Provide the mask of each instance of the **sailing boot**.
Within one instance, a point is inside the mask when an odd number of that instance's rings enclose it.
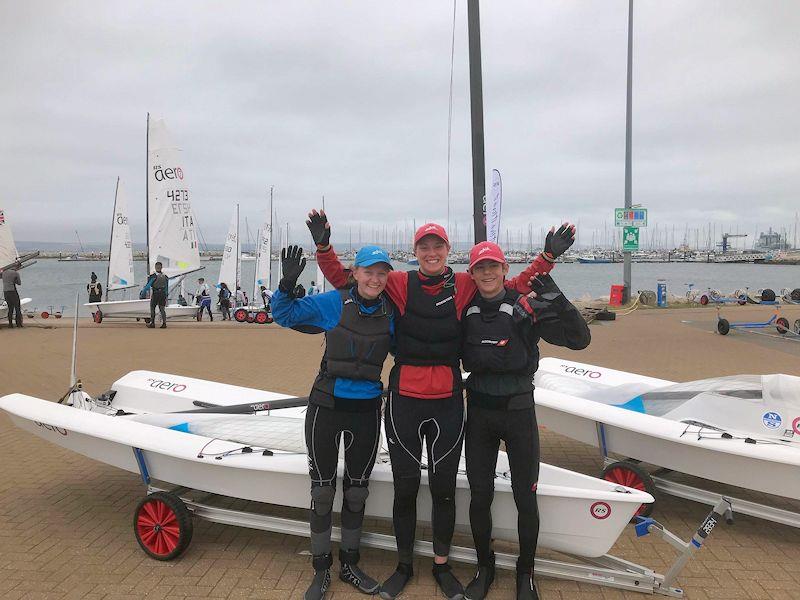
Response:
[[[411,563],[407,563],[399,562],[395,571],[380,587],[379,593],[381,598],[385,600],[393,600],[400,595],[408,582],[413,576],[413,567]]]
[[[445,598],[449,600],[464,600],[464,589],[462,585],[458,580],[453,573],[449,563],[440,564],[434,563],[432,569],[432,574]]]
[[[533,577],[533,568],[527,568],[521,571],[518,566],[516,580],[517,600],[539,600],[538,594]]]
[[[360,569],[357,564],[360,558],[359,550],[348,550],[339,549],[340,570],[339,577],[341,581],[348,583],[363,593],[371,595],[378,593],[380,587],[379,583]]]
[[[493,551],[489,560],[484,564],[479,564],[478,569],[474,577],[465,590],[465,598],[468,600],[483,600],[486,596],[495,578],[495,555]]]
[[[315,573],[311,583],[304,595],[304,600],[322,600],[331,582],[330,571],[330,567],[332,564],[332,556],[330,553],[313,557],[312,563]]]

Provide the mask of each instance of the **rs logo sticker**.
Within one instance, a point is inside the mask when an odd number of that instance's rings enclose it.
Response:
[[[599,501],[592,504],[590,508],[590,512],[593,517],[599,520],[607,519],[611,514],[611,508],[609,504],[605,502]]]

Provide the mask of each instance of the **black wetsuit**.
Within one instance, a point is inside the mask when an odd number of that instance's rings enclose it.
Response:
[[[512,489],[518,512],[518,528],[520,552],[517,566],[519,573],[532,570],[538,537],[539,519],[536,493],[539,473],[539,440],[533,396],[533,376],[538,366],[538,342],[541,338],[552,344],[577,349],[585,348],[591,339],[588,326],[575,308],[561,295],[555,302],[531,301],[514,290],[505,290],[496,298],[488,300],[478,296],[468,305],[463,318],[464,333],[463,366],[471,373],[466,383],[468,410],[465,445],[468,477],[471,491],[470,521],[479,564],[491,563],[492,502],[494,493],[497,460],[500,441],[504,441],[511,471]]]
[[[383,364],[391,346],[394,310],[388,299],[381,297],[372,301],[361,298],[354,287],[300,298],[293,298],[282,291],[275,292],[272,301],[273,316],[279,325],[293,328],[305,333],[326,333],[326,347],[317,376],[310,392],[305,427],[311,485],[311,545],[315,570],[327,569],[332,562],[331,547],[332,513],[335,495],[340,443],[344,442],[344,466],[340,561],[349,565],[358,564],[361,532],[369,481],[379,447],[382,392],[381,373]]]

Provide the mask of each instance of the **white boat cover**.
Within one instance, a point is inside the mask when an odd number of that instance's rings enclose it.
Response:
[[[623,383],[611,386],[578,382],[571,378],[551,373],[536,376],[537,387],[571,394],[589,400],[645,414],[751,436],[757,439],[771,439],[800,444],[800,377],[783,374],[757,375],[741,375],[713,378],[670,385],[659,385],[649,381]]]
[[[155,262],[162,262],[164,274],[171,277],[198,270],[200,266],[200,259],[189,188],[185,173],[181,152],[175,145],[163,119],[148,121],[148,244],[150,258],[149,273],[155,271]]]

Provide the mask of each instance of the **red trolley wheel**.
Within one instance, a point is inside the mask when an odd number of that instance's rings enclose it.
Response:
[[[617,461],[605,467],[602,472],[602,478],[608,481],[646,492],[655,498],[656,487],[649,473],[641,467],[629,461]],[[635,514],[635,516],[648,516],[652,513],[655,503],[649,504],[642,504]]]
[[[255,322],[258,324],[265,324],[267,323],[269,318],[267,313],[263,311],[260,311],[256,313],[255,318]]]
[[[234,319],[238,322],[246,322],[247,320],[248,312],[245,308],[241,308],[234,311]]]
[[[48,311],[42,311],[41,313],[41,317],[44,319],[48,319],[50,315]]]
[[[103,315],[101,311],[97,310],[93,315],[93,320],[95,323],[99,324],[101,323],[103,319]]]
[[[701,295],[699,300],[700,304],[704,306],[708,304],[709,302],[709,296],[705,294],[704,294],[702,295]]]
[[[184,552],[191,540],[193,532],[193,526],[191,514],[183,502],[175,495],[165,492],[155,492],[142,499],[134,511],[133,523],[135,536],[140,546],[148,556],[155,559],[165,561],[174,559]]]
[[[776,328],[779,334],[784,335],[789,331],[789,323],[787,319],[783,317],[781,317],[776,320]]]

